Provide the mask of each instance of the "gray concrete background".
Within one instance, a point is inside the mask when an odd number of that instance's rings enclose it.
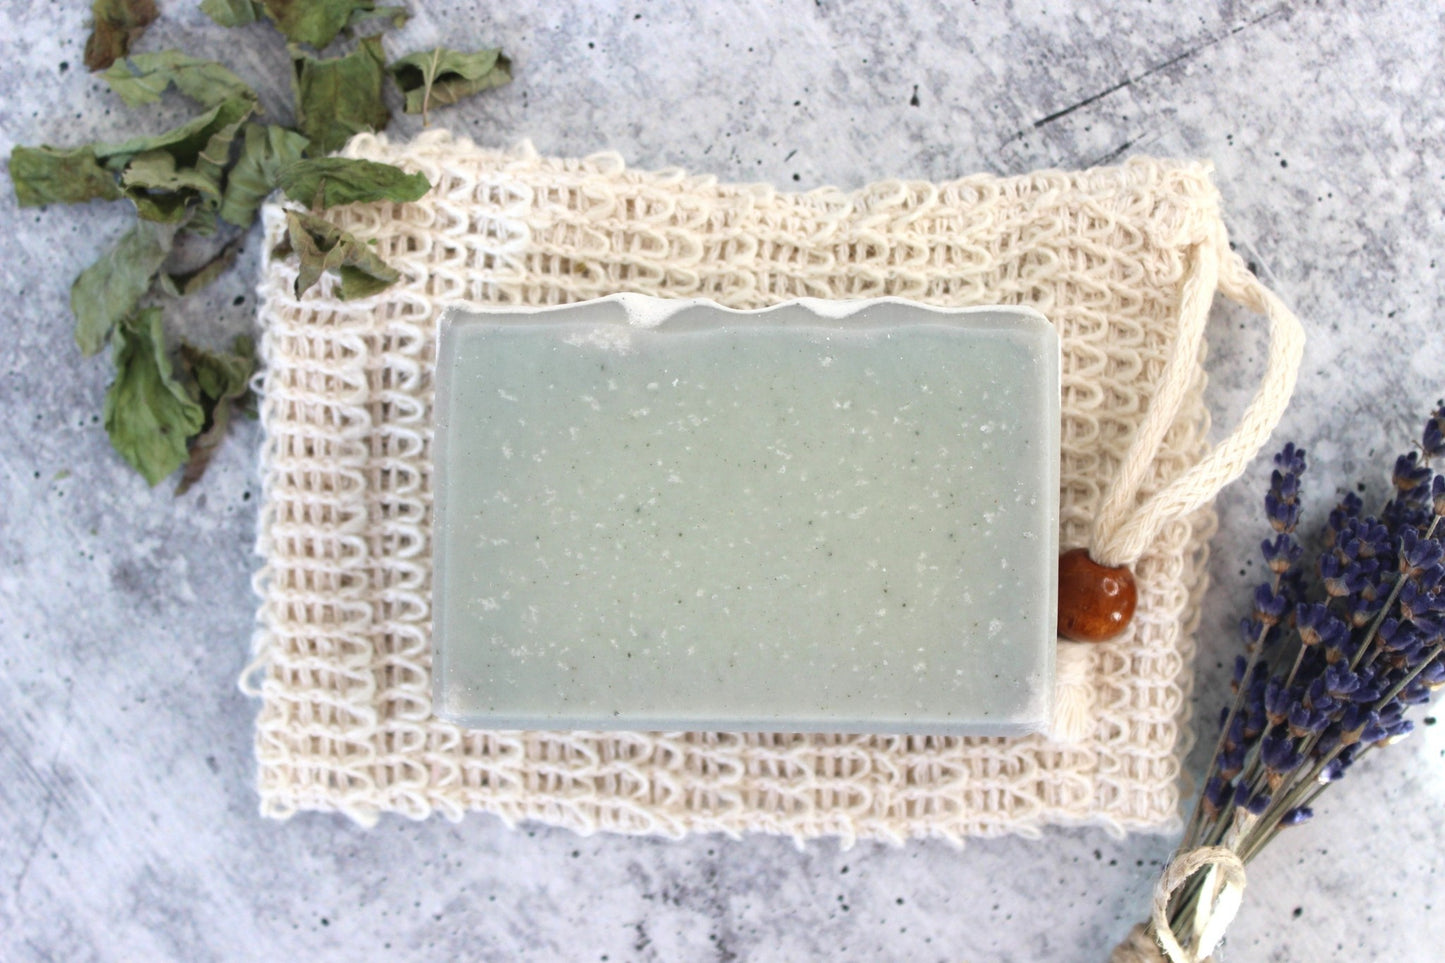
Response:
[[[0,959],[698,959],[1099,960],[1142,912],[1171,838],[1059,829],[1039,839],[840,847],[759,837],[656,841],[503,826],[490,817],[416,823],[393,817],[367,832],[339,817],[310,814],[279,825],[257,817],[250,735],[255,705],[236,691],[256,606],[248,584],[258,491],[255,426],[236,431],[205,481],[183,499],[146,485],[111,454],[98,418],[109,365],[81,359],[70,341],[68,283],[129,221],[124,204],[23,212],[0,190],[0,267],[8,294],[0,332]],[[1427,405],[1445,390],[1439,255],[1445,244],[1445,91],[1441,13],[1419,2],[981,2],[538,3],[432,2],[386,44],[394,55],[444,42],[462,48],[500,42],[515,59],[515,84],[433,118],[492,146],[530,136],[543,153],[578,154],[612,147],[640,168],[666,165],[797,188],[1101,163],[1139,152],[1213,158],[1236,242],[1306,321],[1311,337],[1298,392],[1278,437],[1298,439],[1315,456],[1307,504],[1316,520],[1343,487],[1363,481],[1371,499],[1385,491],[1386,454],[1407,446]],[[1416,737],[1368,761],[1324,799],[1315,822],[1288,833],[1251,867],[1251,888],[1230,936],[1230,960],[1436,959],[1445,931],[1435,892],[1445,865],[1445,735],[1425,726]],[[81,68],[86,3],[9,3],[0,37],[0,145],[77,142],[163,128],[183,106],[129,111]],[[1201,641],[1201,713],[1216,711],[1237,616],[1258,573],[1262,463],[1224,494]],[[184,2],[161,2],[165,14],[138,49],[178,46],[223,58],[261,88],[275,115],[287,117],[284,46],[263,26],[227,33]],[[1263,345],[1259,320],[1220,308],[1211,324],[1210,400],[1225,427],[1246,401]],[[171,321],[214,341],[253,322],[254,243],[238,271]],[[420,128],[401,117],[395,136]]]

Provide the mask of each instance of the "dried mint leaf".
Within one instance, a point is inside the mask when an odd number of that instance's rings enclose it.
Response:
[[[185,297],[204,289],[230,268],[243,248],[245,235],[238,235],[222,247],[211,259],[192,271],[176,274],[172,274],[162,271],[158,276],[158,283],[162,290],[175,297]]]
[[[194,164],[196,170],[212,178],[219,184],[230,161],[231,146],[243,123],[259,109],[259,103],[252,97],[237,97],[218,105],[218,114],[205,145],[196,157]]]
[[[430,107],[453,104],[464,97],[506,84],[512,79],[510,60],[497,48],[468,53],[437,46],[434,50],[413,53],[390,64],[388,70],[405,96],[405,112],[422,113],[424,120]]]
[[[121,171],[125,195],[132,200],[143,219],[173,221],[191,217],[190,229],[202,234],[214,229],[215,213],[221,201],[220,185],[223,169],[229,161],[231,145],[243,122],[257,109],[258,103],[248,95],[225,101],[180,126],[158,135],[136,138],[117,145],[99,145],[95,151],[109,169]],[[198,200],[199,208],[187,205]]]
[[[136,137],[115,145],[96,145],[95,154],[110,170],[121,171],[137,155],[159,150],[172,154],[178,167],[196,167],[218,175],[228,159],[229,146],[241,124],[257,109],[258,103],[251,97],[236,97],[218,104],[179,126],[157,135]]]
[[[405,23],[405,10],[399,7],[377,8],[375,0],[262,0],[262,5],[279,30],[292,42],[309,44],[319,50],[330,44],[341,30],[375,16],[391,16],[395,22],[397,12],[401,14],[401,22]]]
[[[236,336],[231,352],[213,352],[183,342],[179,349],[183,367],[193,379],[203,406],[223,400],[239,401],[249,390],[249,380],[255,368],[254,348],[250,338],[244,335]]]
[[[255,91],[231,71],[217,62],[194,57],[177,50],[141,54],[117,61],[102,76],[127,105],[132,107],[159,101],[165,90],[172,85],[182,94],[198,102],[204,107],[211,107],[236,97],[257,98]]]
[[[84,52],[84,61],[87,68],[93,72],[107,69],[119,58],[126,55],[131,45],[160,14],[153,0],[95,0],[92,4],[92,31],[87,40]]]
[[[352,12],[346,25],[348,29],[355,29],[365,22],[374,19],[389,19],[393,27],[400,28],[405,26],[409,19],[410,15],[406,7],[395,5],[393,6],[376,6],[369,9],[358,8]]]
[[[37,206],[52,203],[78,203],[95,199],[114,200],[122,196],[114,175],[100,164],[92,147],[86,146],[68,150],[43,146],[34,148],[17,146],[12,149],[9,170],[18,203],[23,207]]]
[[[264,125],[253,122],[245,126],[242,152],[227,176],[225,191],[219,211],[221,219],[241,227],[250,226],[260,205],[277,185],[277,176],[282,167],[301,158],[309,142],[306,136],[276,125]]]
[[[214,22],[223,27],[239,27],[256,22],[262,18],[264,11],[263,5],[257,0],[202,0],[200,7]]]
[[[319,281],[320,277],[328,271],[336,272],[340,280],[339,295],[344,300],[366,297],[390,286],[400,277],[399,272],[387,265],[367,244],[316,215],[287,210],[287,237],[273,254],[283,256],[294,251],[299,257],[299,271],[293,288],[297,298]]]
[[[133,311],[171,250],[175,227],[142,221],[77,277],[71,288],[70,303],[76,320],[75,339],[84,356],[91,356],[100,351],[106,339],[119,322]]]
[[[191,398],[202,408],[203,422],[199,434],[189,440],[187,461],[176,491],[177,496],[184,494],[203,475],[223,440],[230,422],[233,408],[244,404],[249,392],[249,380],[255,368],[254,348],[249,337],[237,336],[230,352],[211,352],[183,342],[179,350],[180,363]]]
[[[146,220],[174,223],[186,220],[193,205],[215,208],[221,201],[220,187],[214,177],[195,168],[177,168],[174,156],[162,150],[145,152],[133,158],[123,173],[122,180],[125,196],[132,200],[140,217]]]
[[[115,329],[112,352],[117,373],[104,398],[104,423],[115,450],[154,486],[187,460],[187,439],[201,431],[205,417],[202,407],[190,398],[183,385],[173,376],[171,363],[165,348],[161,311],[153,307],[122,321]]]
[[[193,208],[190,218],[184,222],[183,226],[185,231],[190,234],[202,236],[209,236],[215,233],[219,225],[216,207],[208,206]]]
[[[293,162],[279,171],[278,185],[288,197],[313,209],[384,200],[409,203],[422,197],[432,187],[427,178],[419,172],[409,174],[392,165],[365,160],[329,157]]]
[[[399,6],[377,6],[374,0],[251,0],[203,0],[200,8],[221,26],[234,27],[256,22],[265,16],[292,42],[306,43],[320,50],[330,44],[341,30],[356,27],[364,21],[381,17],[390,18],[394,26],[403,26],[408,18],[406,8]]]
[[[290,46],[293,68],[293,87],[296,103],[297,128],[312,141],[308,152],[314,155],[328,154],[338,150],[356,133],[383,129],[390,120],[390,114],[382,99],[382,82],[384,74],[384,57],[380,36],[364,38],[353,53],[339,58],[321,59],[313,57],[294,45]]]

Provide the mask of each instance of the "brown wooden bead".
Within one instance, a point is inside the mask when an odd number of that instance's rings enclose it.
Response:
[[[1137,602],[1137,589],[1133,575],[1127,567],[1110,568],[1096,563],[1089,556],[1086,549],[1078,548],[1063,553],[1059,558],[1058,585],[1058,635],[1079,642],[1102,642],[1116,637],[1126,629],[1134,614]]]

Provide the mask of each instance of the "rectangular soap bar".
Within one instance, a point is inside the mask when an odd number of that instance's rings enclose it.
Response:
[[[433,615],[435,712],[462,725],[495,728],[818,731],[854,733],[1010,734],[1037,729],[1048,721],[1055,642],[1059,433],[1059,344],[1053,327],[1034,311],[1017,308],[943,310],[900,301],[796,302],[757,312],[623,295],[552,309],[448,313],[442,323],[437,361]]]

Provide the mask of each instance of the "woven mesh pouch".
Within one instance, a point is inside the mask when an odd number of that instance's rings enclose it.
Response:
[[[629,171],[615,154],[570,161],[540,157],[527,145],[496,152],[436,132],[402,146],[365,134],[346,153],[425,172],[435,188],[417,203],[353,206],[326,213],[330,221],[370,241],[403,280],[372,298],[342,302],[330,277],[297,299],[295,258],[267,258],[260,284],[264,377],[259,628],[248,686],[261,697],[256,740],[262,813],[283,818],[301,810],[340,811],[365,824],[384,812],[459,818],[471,809],[572,828],[670,836],[712,831],[891,839],[1034,834],[1050,824],[1101,824],[1117,831],[1166,828],[1176,823],[1197,615],[1214,517],[1208,496],[1176,499],[1136,541],[1139,608],[1129,631],[1109,644],[1070,647],[1060,669],[1076,715],[1067,732],[1010,739],[777,734],[469,731],[431,716],[429,629],[432,374],[437,318],[447,305],[558,304],[626,291],[754,308],[803,296],[834,299],[897,296],[937,305],[1028,304],[1056,324],[1064,347],[1060,546],[1091,545],[1100,507],[1131,457],[1138,467],[1131,505],[1174,491],[1209,454],[1201,348],[1180,356],[1180,317],[1192,282],[1206,312],[1216,285],[1261,311],[1269,307],[1229,252],[1207,164],[1139,159],[1114,168],[1002,178],[983,174],[945,183],[884,181],[850,193],[827,189],[797,195],[670,171]],[[272,202],[263,213],[269,251],[284,233],[283,208]],[[1153,410],[1158,435],[1141,461],[1138,443]],[[1165,380],[1172,386],[1166,417],[1159,414]]]

